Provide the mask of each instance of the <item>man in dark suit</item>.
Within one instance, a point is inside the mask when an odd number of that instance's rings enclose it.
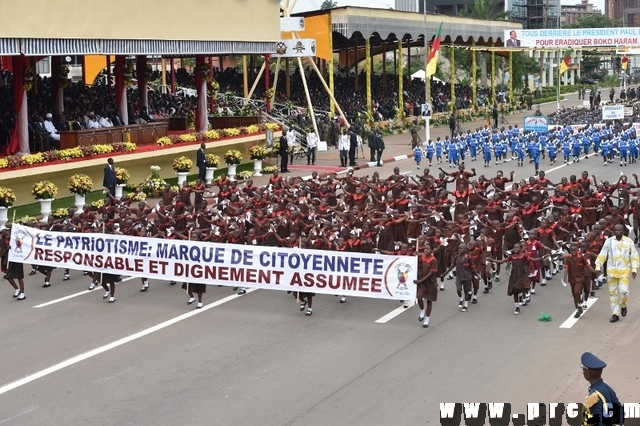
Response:
[[[370,150],[370,162],[375,162],[376,160],[376,153],[377,149],[376,146],[376,135],[373,130],[370,130],[368,134],[368,146]]]
[[[516,31],[512,30],[510,33],[510,38],[507,40],[506,45],[508,47],[520,47],[521,45],[521,41],[517,39],[517,35]]]
[[[206,146],[203,142],[197,152],[197,159],[196,164],[199,170],[199,172],[198,179],[202,181],[203,182],[205,181],[206,167],[205,148]]]
[[[149,115],[147,111],[147,106],[143,106],[140,111],[139,116],[141,118],[147,122],[154,122],[155,120],[151,117]]]
[[[84,121],[82,117],[78,117],[72,124],[72,130],[76,131],[81,130],[85,130],[86,128]]]
[[[115,189],[117,181],[116,180],[114,162],[113,158],[109,158],[108,163],[104,170],[103,186],[105,191],[107,191],[107,197],[112,198],[110,199],[115,199]]]
[[[63,131],[69,131],[69,125],[67,121],[65,119],[64,114],[60,113],[53,122],[54,126],[58,132]]]
[[[35,133],[41,137],[43,142],[43,151],[49,151],[53,145],[52,143],[52,139],[44,124],[44,119],[40,116],[36,118],[35,129]]]
[[[289,172],[288,168],[288,164],[289,148],[286,135],[286,131],[284,131],[280,139],[279,154],[281,158],[281,173],[287,173]]]
[[[113,110],[110,115],[110,119],[113,124],[114,127],[119,126],[123,126],[124,124],[123,120],[121,119],[115,110]]]
[[[350,134],[350,138],[349,159],[349,165],[352,167],[356,166],[355,155],[356,157],[357,142],[357,138],[356,129],[352,128],[351,128],[349,132]]]

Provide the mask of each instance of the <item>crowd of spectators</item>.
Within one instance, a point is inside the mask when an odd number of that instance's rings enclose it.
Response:
[[[71,83],[64,91],[64,112],[53,123],[66,123],[72,130],[77,122],[77,129],[86,124],[92,112],[98,121],[103,118],[116,124],[123,118],[118,116],[114,91],[109,92],[105,78],[99,78],[93,86],[87,86],[81,83]],[[140,122],[148,117],[192,116],[197,103],[197,97],[167,93],[163,94],[160,90],[148,90],[148,105],[140,105],[137,86],[131,86],[128,91],[128,122]],[[353,71],[342,70],[334,75],[335,96],[340,106],[349,118],[366,111],[366,75],[363,70],[356,76]],[[395,117],[398,106],[398,80],[395,74],[388,73],[386,79],[380,74],[373,74],[372,82],[373,119],[379,121]],[[38,76],[34,89],[28,92],[28,113],[31,132],[35,132],[36,124],[49,114],[55,112],[50,79]],[[7,146],[15,119],[12,74],[3,70],[0,74],[0,146]],[[291,70],[290,83],[290,99],[286,95],[286,77],[284,69],[280,71],[275,98],[277,103],[288,103],[305,108],[307,102],[300,70]],[[424,80],[407,78],[403,83],[405,115],[419,114],[420,105],[424,103],[425,93]],[[233,67],[222,70],[215,70],[215,78],[220,86],[220,92],[243,97],[243,76],[241,70]],[[314,108],[319,111],[329,111],[329,98],[318,75],[307,67],[304,71]],[[451,100],[451,84],[433,80],[431,88],[433,112],[446,111]],[[456,84],[456,108],[469,108],[472,102],[472,89],[468,85]],[[193,73],[183,67],[175,71],[177,87],[194,88],[195,79]],[[482,105],[489,102],[490,89],[478,89],[478,103]],[[265,99],[265,89],[263,84],[257,84],[253,99]],[[215,105],[217,113],[225,105]],[[251,70],[251,77],[257,75],[257,70]],[[160,75],[157,70],[153,76],[159,80]],[[272,83],[276,78],[272,71],[270,76]],[[360,88],[355,90],[357,77]],[[170,81],[171,77],[168,72],[166,81]]]

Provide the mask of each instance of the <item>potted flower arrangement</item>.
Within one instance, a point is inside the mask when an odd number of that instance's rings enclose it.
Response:
[[[0,230],[5,229],[5,225],[8,220],[8,209],[12,207],[13,203],[15,203],[16,199],[15,193],[12,189],[5,187],[0,187]]]
[[[205,154],[205,162],[206,166],[205,173],[205,182],[208,186],[212,182],[214,178],[215,172],[220,162],[220,157],[216,155],[212,154]]]
[[[114,194],[117,199],[121,198],[123,194],[123,189],[128,182],[130,178],[130,174],[125,168],[115,167],[116,185],[116,193]]]
[[[193,166],[193,161],[185,156],[182,156],[175,159],[174,160],[172,165],[173,169],[177,172],[178,176],[178,185],[182,186],[183,182],[186,181],[189,172]]]
[[[39,181],[34,184],[31,191],[33,196],[40,202],[41,206],[41,213],[43,217],[41,220],[42,223],[48,223],[48,218],[51,213],[51,204],[53,200],[57,194],[58,190],[57,186],[49,181]]]
[[[88,175],[84,174],[73,174],[68,180],[68,188],[70,192],[76,194],[84,196],[91,191],[93,185],[93,181]]]
[[[242,162],[243,155],[240,151],[232,149],[225,152],[224,156],[226,165],[228,166],[228,175],[231,180],[233,180],[236,174],[236,170],[237,166]]]
[[[254,162],[254,166],[255,176],[261,176],[262,166],[262,161],[268,157],[269,153],[265,145],[256,145],[251,147],[249,151],[250,157]]]
[[[85,202],[85,198],[86,194],[90,192],[93,186],[93,181],[88,175],[84,174],[74,174],[69,178],[68,183],[68,188],[71,193],[75,194],[75,204],[78,214],[84,206]]]
[[[162,190],[166,186],[166,182],[160,177],[159,172],[162,169],[158,166],[153,165],[155,166],[151,166],[151,174],[145,181],[141,186],[141,191],[147,196],[151,197],[156,195],[157,191]]]

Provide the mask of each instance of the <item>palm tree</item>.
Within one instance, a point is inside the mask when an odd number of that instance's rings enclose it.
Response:
[[[320,8],[324,10],[327,9],[331,9],[337,7],[337,1],[328,0],[324,0]]]
[[[509,18],[509,13],[504,11],[503,5],[505,1],[495,0],[469,0],[465,5],[463,10],[459,12],[459,16],[483,20],[505,20]],[[487,58],[485,53],[480,53],[481,83],[482,86],[487,86]]]

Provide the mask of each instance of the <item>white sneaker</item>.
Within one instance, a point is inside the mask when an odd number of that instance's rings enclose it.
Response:
[[[196,298],[194,297],[192,297],[188,300],[187,304],[189,305],[195,302],[196,300]]]
[[[587,304],[585,301],[582,305],[583,310],[584,309],[587,309]]]
[[[24,293],[20,293],[17,298],[17,300],[22,300],[26,299],[26,297]]]
[[[110,297],[109,299],[109,303],[114,303],[115,301],[115,297]]]
[[[18,289],[16,289],[14,293],[13,298],[17,298],[20,294],[20,290]]]
[[[110,292],[106,292],[103,296],[103,299],[107,299],[110,295]]]
[[[531,289],[531,294],[535,294],[536,293],[534,288]]]
[[[410,301],[406,300],[404,302],[404,308],[408,308],[409,306],[409,302]]]
[[[427,328],[429,324],[429,317],[425,317],[423,324],[423,328]]]
[[[95,284],[93,281],[88,288],[90,290],[96,289],[95,288]]]
[[[197,305],[197,309],[199,309],[203,307],[203,303],[201,302],[200,301]]]

